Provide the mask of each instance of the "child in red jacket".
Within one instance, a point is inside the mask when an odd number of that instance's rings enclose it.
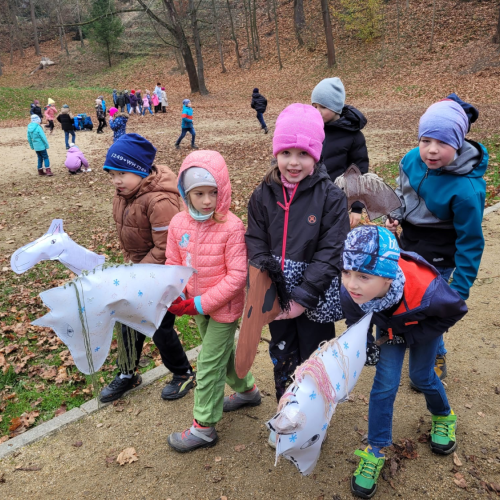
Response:
[[[169,434],[168,443],[175,451],[182,452],[214,446],[218,439],[215,424],[222,418],[225,382],[240,394],[248,406],[261,405],[261,395],[250,372],[241,380],[236,374],[234,364],[234,336],[244,305],[244,290],[247,273],[247,255],[245,243],[245,229],[240,219],[229,211],[231,200],[231,189],[228,171],[223,157],[215,151],[201,151],[192,153],[186,157],[179,172],[178,187],[187,209],[175,215],[170,222],[166,251],[167,265],[178,265],[193,266],[197,271],[186,284],[186,300],[178,299],[168,310],[177,315],[193,315],[203,341],[197,364],[197,386],[195,390],[194,417],[192,426],[184,432]]]

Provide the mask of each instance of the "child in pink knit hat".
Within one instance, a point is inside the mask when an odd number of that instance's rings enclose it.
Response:
[[[297,103],[286,107],[277,118],[273,140],[273,154],[275,158],[263,181],[252,194],[248,207],[248,228],[245,236],[249,259],[263,269],[267,270],[277,289],[282,312],[270,325],[271,339],[269,351],[273,363],[277,401],[282,397],[296,367],[308,358],[322,341],[331,340],[335,335],[334,322],[342,317],[339,294],[340,256],[349,228],[347,200],[343,192],[333,184],[320,158],[324,136],[324,128],[321,113],[311,106]],[[241,401],[240,407],[245,405],[245,398],[235,394],[225,404],[225,411],[237,409],[235,401]],[[268,444],[275,446],[275,435],[272,431]]]

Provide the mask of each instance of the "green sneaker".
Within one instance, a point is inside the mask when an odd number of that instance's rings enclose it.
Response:
[[[448,416],[432,416],[431,439],[430,443],[431,451],[437,454],[447,455],[452,453],[456,449],[457,445],[455,433],[456,431],[457,417],[452,410]]]
[[[385,458],[383,457],[378,458],[366,448],[365,451],[357,450],[353,453],[361,458],[358,468],[353,474],[351,481],[351,490],[354,495],[365,499],[369,499],[373,497],[377,490],[377,481],[381,471],[385,463]]]

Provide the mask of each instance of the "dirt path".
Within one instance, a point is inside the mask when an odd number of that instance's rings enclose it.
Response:
[[[260,407],[224,416],[218,427],[220,443],[214,448],[182,456],[170,450],[166,443],[167,434],[188,427],[192,417],[193,393],[178,402],[166,403],[160,399],[161,381],[126,398],[126,404],[119,413],[112,406],[66,428],[58,434],[26,448],[17,455],[0,461],[0,476],[6,479],[0,486],[1,497],[10,499],[45,498],[63,499],[72,498],[110,499],[127,498],[215,499],[223,495],[230,499],[304,499],[351,498],[348,479],[355,467],[352,452],[361,445],[359,432],[366,430],[367,405],[361,396],[368,396],[374,370],[365,367],[351,401],[340,405],[332,420],[329,435],[314,475],[303,479],[291,463],[283,459],[274,467],[274,453],[266,444],[267,433],[263,424],[275,411],[276,404],[272,395],[272,366],[263,342],[253,370],[260,388],[267,394]],[[459,418],[459,456],[464,466],[455,468],[463,474],[468,487],[465,491],[454,484],[453,458],[433,456],[426,444],[418,443],[418,459],[404,461],[404,469],[393,480],[393,486],[381,479],[378,498],[398,497],[411,500],[448,498],[469,499],[489,496],[481,488],[481,481],[500,483],[500,396],[495,388],[499,386],[498,351],[500,344],[500,324],[498,318],[499,278],[486,279],[498,274],[500,255],[495,249],[500,233],[500,213],[493,213],[485,219],[486,248],[479,277],[485,279],[482,286],[474,286],[469,302],[470,312],[447,336],[449,376],[446,381],[450,400]],[[396,404],[394,424],[394,442],[406,437],[417,441],[422,432],[428,432],[430,418],[421,395],[415,393],[409,388],[406,366]],[[119,452],[130,446],[135,447],[140,458],[137,462],[121,467],[113,461]],[[40,471],[15,471],[16,466],[40,466]],[[243,451],[235,452],[235,445],[247,445]],[[72,446],[82,440],[82,447]]]

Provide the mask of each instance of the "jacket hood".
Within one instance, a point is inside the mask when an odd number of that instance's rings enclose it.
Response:
[[[39,123],[37,123],[31,122],[28,126],[27,130],[29,131],[27,132],[32,132],[37,129],[37,128],[39,125]]]
[[[76,146],[69,147],[71,148],[67,150],[67,153],[75,153],[80,152],[80,149],[75,145]]]
[[[480,144],[470,140],[465,139],[462,148],[458,149],[456,159],[449,165],[440,169],[441,171],[455,175],[462,176],[475,177],[479,178],[483,176],[487,168],[489,156],[486,149]]]
[[[143,195],[152,192],[170,192],[178,195],[179,193],[177,186],[177,179],[175,175],[167,166],[157,165],[152,168],[150,175],[144,178],[144,179],[134,191],[125,196],[121,195],[117,193],[118,196],[121,196],[126,199],[138,198]]]
[[[324,127],[333,127],[345,129],[351,131],[358,131],[363,129],[367,125],[367,120],[365,116],[358,110],[352,106],[348,105],[345,105],[342,110],[341,116],[338,120],[326,123]]]
[[[252,98],[256,98],[261,96],[260,92],[258,93],[252,93]]]
[[[231,186],[227,166],[223,157],[218,152],[209,150],[200,150],[192,153],[187,156],[182,164],[178,177],[178,190],[188,211],[187,198],[182,183],[183,174],[189,167],[200,167],[206,169],[214,178],[217,184],[217,202],[215,211],[220,214],[226,215],[229,210],[231,202]]]

